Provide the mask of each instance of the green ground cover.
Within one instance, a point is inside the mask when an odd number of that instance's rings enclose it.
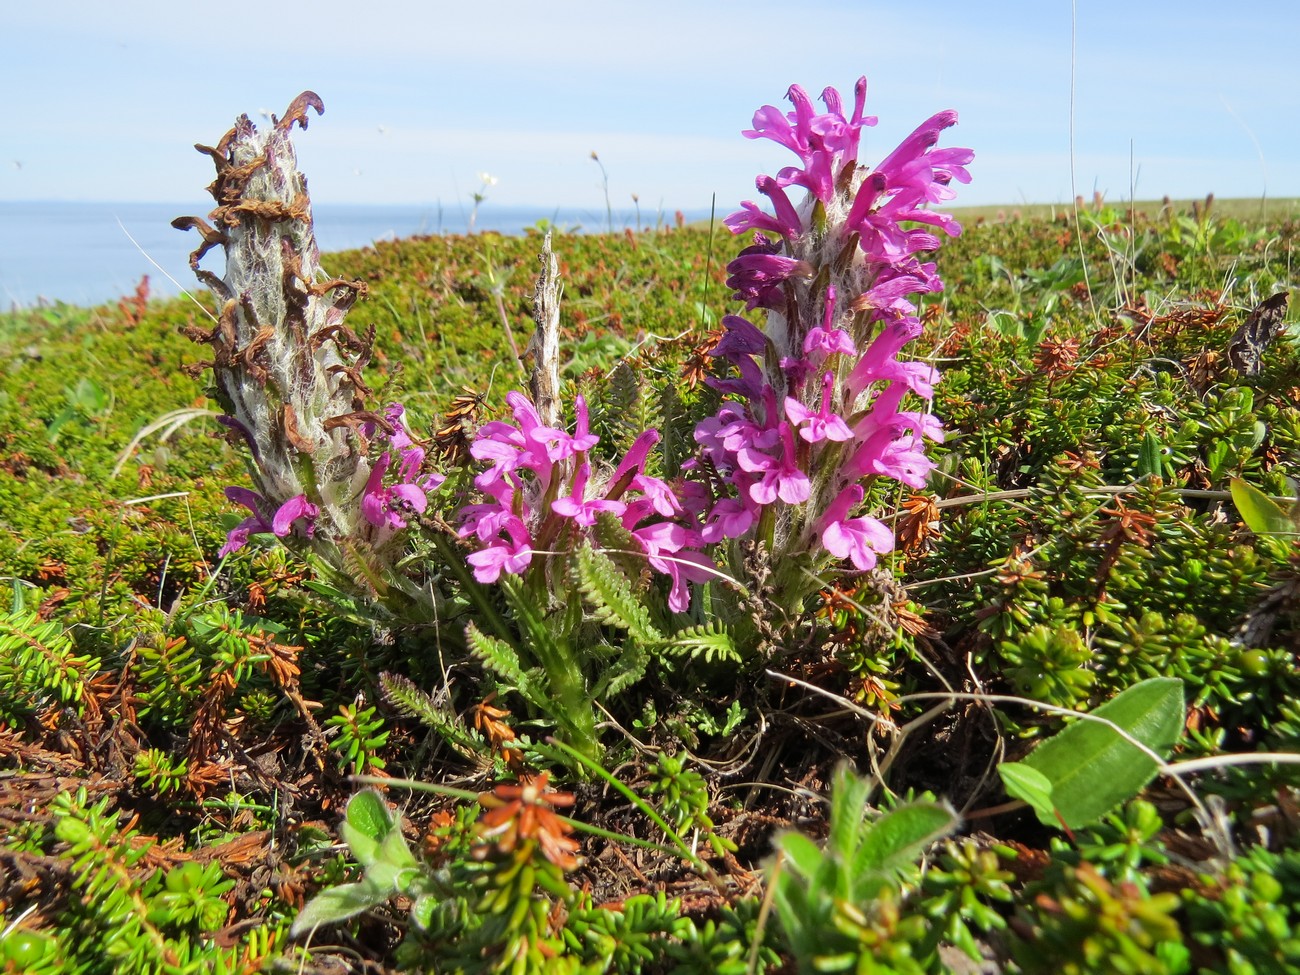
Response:
[[[1146,212],[1099,206],[1056,219],[976,220],[940,256],[947,290],[928,299],[920,350],[944,372],[933,405],[949,432],[928,490],[884,499],[898,543],[876,573],[831,575],[807,608],[741,649],[708,640],[652,650],[636,683],[598,694],[599,764],[546,744],[564,719],[465,643],[462,625],[403,627],[341,597],[302,553],[261,541],[223,561],[216,554],[239,515],[221,490],[245,482],[242,455],[223,438],[203,382],[181,369],[203,355],[180,331],[205,322],[206,297],[83,309],[59,305],[0,316],[0,963],[11,972],[491,971],[1300,972],[1300,568],[1291,513],[1300,461],[1300,353],[1288,329],[1243,368],[1232,341],[1257,304],[1292,287],[1300,227],[1293,209],[1232,216],[1218,206]],[[541,235],[408,240],[326,257],[327,271],[370,286],[348,321],[376,331],[368,381],[378,401],[403,400],[412,429],[454,469],[472,426],[503,414],[504,393],[524,382],[502,322],[527,343]],[[737,309],[722,281],[736,244],[724,233],[687,230],[559,237],[564,385],[598,403],[592,429],[620,448],[652,418],[670,431],[710,404],[703,383],[721,316]],[[1153,756],[1083,737],[1062,712],[1100,709],[1157,751]],[[305,902],[325,924],[289,934]],[[521,791],[521,770],[549,774]],[[356,776],[390,784],[362,792]]]

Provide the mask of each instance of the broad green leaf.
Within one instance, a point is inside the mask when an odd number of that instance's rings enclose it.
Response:
[[[1151,475],[1158,476],[1162,475],[1164,467],[1164,456],[1162,442],[1151,432],[1147,432],[1139,449],[1138,462],[1138,471],[1141,476]]]
[[[847,762],[841,762],[836,768],[832,782],[831,805],[829,820],[829,831],[826,843],[828,850],[846,864],[855,858],[860,840],[862,822],[865,817],[872,784],[854,772]]]
[[[1287,534],[1296,532],[1296,526],[1288,512],[1276,502],[1261,491],[1240,478],[1232,478],[1230,484],[1230,490],[1233,501],[1247,527],[1256,534]]]
[[[379,855],[380,844],[392,829],[392,821],[384,801],[376,791],[369,789],[357,793],[349,801],[340,831],[357,861],[364,866],[372,864]]]
[[[418,886],[423,874],[419,867],[412,862],[409,866],[386,858],[381,854],[380,859],[366,869],[363,883],[390,894],[408,894],[414,886]]]
[[[778,834],[775,843],[776,847],[785,855],[787,862],[786,869],[807,879],[814,877],[822,865],[823,855],[816,843],[804,834],[793,831]]]
[[[1061,822],[1072,829],[1093,823],[1122,802],[1134,797],[1155,776],[1158,766],[1150,757],[1106,724],[1081,718],[1038,747],[1020,763],[1041,773],[1051,784],[1051,798]],[[1132,686],[1092,712],[1095,717],[1108,720],[1163,758],[1171,752],[1184,727],[1185,705],[1182,680],[1174,678],[1151,678]],[[1055,817],[1039,811],[1039,819],[1048,825],[1059,825]]]
[[[403,868],[414,866],[417,862],[411,852],[399,825],[394,825],[382,839],[379,853],[380,857],[384,862]]]
[[[866,827],[850,871],[855,879],[869,873],[890,872],[910,865],[930,844],[955,830],[960,821],[954,811],[944,803],[916,802],[900,806],[884,814]]]
[[[1052,783],[1043,773],[1023,763],[1004,763],[998,766],[998,770],[1008,794],[1027,803],[1038,813],[1041,820],[1056,823],[1053,811],[1055,807],[1052,797]]]
[[[344,920],[388,900],[392,890],[379,886],[368,878],[359,883],[346,884],[323,890],[301,909],[290,930],[290,938],[312,930],[318,926]]]

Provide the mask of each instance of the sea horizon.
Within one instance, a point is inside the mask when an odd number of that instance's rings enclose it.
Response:
[[[189,253],[199,244],[197,233],[177,231],[169,222],[180,215],[206,215],[212,204],[42,201],[0,201],[0,310],[6,311],[62,303],[90,307],[133,295],[142,278],[148,276],[150,297],[170,297],[199,287],[188,264]],[[515,236],[543,221],[580,233],[676,225],[676,210],[619,208],[609,215],[603,208],[577,207],[497,206],[487,201],[471,218],[471,207],[433,203],[404,205],[314,204],[315,235],[322,254],[362,248],[380,241],[470,232],[491,231]],[[204,266],[220,275],[223,259],[216,250],[205,258]],[[708,220],[708,209],[683,211],[686,221]]]

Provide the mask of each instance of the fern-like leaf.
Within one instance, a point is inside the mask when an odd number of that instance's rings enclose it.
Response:
[[[499,582],[520,629],[521,645],[531,653],[533,661],[550,675],[573,663],[572,654],[565,649],[565,642],[581,619],[580,607],[572,607],[577,612],[569,612],[566,604],[565,611],[548,615],[525,590],[522,580],[515,576],[503,575]]]
[[[471,622],[466,629],[467,641],[471,650],[487,668],[497,675],[505,685],[515,690],[536,707],[547,710],[551,703],[545,691],[546,675],[535,669],[525,671],[515,651],[504,641],[483,633]]]
[[[709,663],[724,661],[739,663],[743,660],[729,631],[719,623],[714,622],[706,624],[688,627],[674,633],[672,637],[661,645],[664,651],[675,656],[684,656],[693,661],[701,659]]]
[[[643,397],[638,373],[625,360],[619,362],[612,371],[605,393],[598,401],[600,414],[597,422],[609,432],[609,442],[620,451],[626,451],[641,431],[632,429],[626,419],[639,411]]]
[[[693,436],[695,422],[682,399],[679,385],[673,381],[665,384],[659,395],[660,429],[661,437],[659,451],[663,458],[663,473],[670,478],[680,473],[682,463],[693,454],[696,445]]]
[[[648,562],[640,542],[622,524],[619,518],[607,512],[598,515],[593,531],[593,536],[602,553],[610,559],[622,576],[629,580],[633,592],[645,589],[649,577]]]
[[[619,656],[604,670],[592,689],[592,696],[597,699],[616,696],[639,681],[644,675],[651,659],[646,647],[636,640],[630,640],[625,643]]]
[[[454,748],[466,755],[474,754],[481,750],[470,733],[456,715],[438,705],[430,695],[421,690],[408,678],[389,672],[383,672],[378,679],[386,702],[400,713],[415,719],[436,732]]]
[[[648,611],[637,598],[627,578],[609,556],[586,545],[577,552],[573,568],[577,586],[589,602],[594,616],[601,622],[625,631],[635,642],[644,644],[662,641],[663,636],[654,626]]]

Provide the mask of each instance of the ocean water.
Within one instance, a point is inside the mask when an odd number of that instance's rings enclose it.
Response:
[[[23,202],[0,202],[0,310],[57,302],[91,306],[132,294],[143,275],[148,275],[151,296],[175,295],[196,285],[187,257],[199,242],[197,231],[181,232],[169,226],[172,219],[181,215],[206,215],[212,204]],[[323,253],[364,247],[376,241],[423,235],[466,233],[469,217],[468,207],[442,208],[436,205],[387,206],[325,205],[314,207],[316,236]],[[544,219],[562,227],[602,232],[609,225],[604,211],[531,207],[495,207],[488,203],[480,207],[474,229],[516,234]],[[614,212],[614,230],[637,226],[635,212]],[[218,248],[206,256],[202,266],[221,275],[222,259]],[[654,226],[659,214],[642,212],[642,226]],[[706,212],[687,212],[687,220],[708,219]],[[661,219],[674,220],[670,212]]]

